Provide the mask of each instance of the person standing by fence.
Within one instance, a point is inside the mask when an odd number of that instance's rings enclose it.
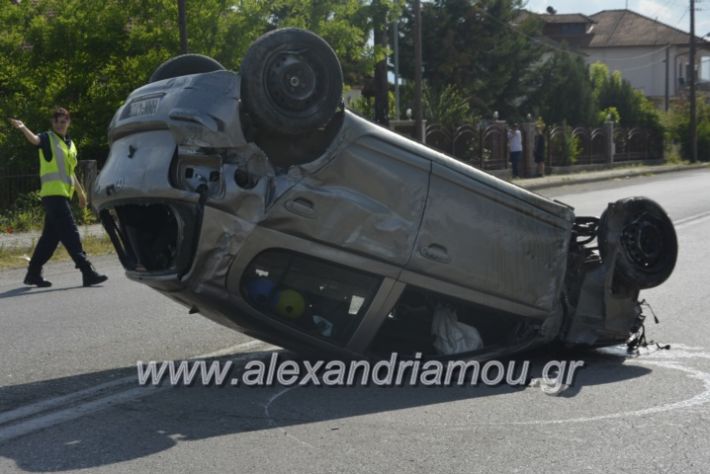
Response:
[[[48,287],[52,284],[42,277],[42,268],[51,257],[60,241],[64,246],[82,274],[83,286],[91,286],[107,281],[107,276],[97,273],[84,252],[79,233],[71,211],[70,201],[76,190],[81,208],[86,208],[87,198],[85,191],[76,177],[75,170],[77,163],[77,151],[75,145],[67,133],[70,123],[70,114],[65,108],[56,108],[52,116],[52,130],[35,135],[20,119],[10,119],[11,124],[21,132],[30,143],[38,148],[41,186],[40,194],[45,212],[43,230],[30,261],[24,283],[40,287]]]
[[[523,153],[522,135],[519,126],[516,122],[508,133],[508,144],[510,152],[510,159],[512,171],[512,178],[520,178],[519,168]]]

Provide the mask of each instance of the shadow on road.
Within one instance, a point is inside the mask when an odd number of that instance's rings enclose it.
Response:
[[[0,446],[0,456],[14,460],[20,469],[35,472],[56,472],[100,467],[137,459],[168,450],[181,442],[203,440],[241,433],[277,429],[319,422],[332,422],[322,428],[320,436],[327,437],[329,431],[339,430],[341,419],[464,401],[472,401],[532,390],[547,403],[536,403],[526,415],[558,417],[560,408],[573,401],[564,398],[550,399],[535,389],[499,385],[494,387],[353,387],[329,388],[308,386],[288,389],[281,386],[253,388],[239,387],[180,387],[172,388],[61,424],[27,436],[20,442],[9,442]],[[518,361],[528,360],[532,362],[531,377],[539,377],[543,365],[550,360],[585,360],[585,367],[579,371],[574,384],[566,396],[575,396],[589,386],[611,384],[641,377],[652,372],[648,368],[623,364],[625,358],[591,352],[565,352],[545,350],[516,357]],[[0,388],[0,406],[5,410],[36,401],[76,391],[102,382],[135,374],[135,369],[130,367],[114,370],[22,385]],[[485,410],[475,416],[484,423],[487,415]],[[247,436],[238,442],[251,443],[259,442]],[[461,418],[462,424],[471,414],[469,409]],[[524,399],[515,399],[516,403],[526,403]],[[123,389],[136,388],[135,383]]]
[[[48,293],[65,291],[83,288],[83,286],[79,285],[78,286],[44,289],[40,289],[35,287],[25,286],[13,289],[0,293],[0,299],[24,296],[28,296],[44,294]]]

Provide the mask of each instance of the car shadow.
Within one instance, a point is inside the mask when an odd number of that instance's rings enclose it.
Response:
[[[525,407],[535,402],[535,416],[540,415],[538,404],[555,405],[547,415],[558,416],[560,404],[570,404],[572,400],[560,398],[554,400],[534,389],[501,384],[496,386],[426,387],[389,387],[361,386],[330,388],[312,386],[287,388],[282,386],[263,387],[167,386],[157,390],[145,387],[145,396],[25,436],[20,443],[9,441],[0,445],[0,456],[14,460],[18,468],[33,472],[56,472],[100,467],[137,459],[168,450],[182,442],[211,439],[227,435],[293,427],[315,423],[327,423],[325,430],[339,430],[346,418],[430,407],[440,404],[470,402],[483,404],[492,397],[501,397],[501,403],[510,403],[512,399],[506,397],[528,390],[537,391],[531,400],[512,398]],[[574,384],[565,396],[573,398],[590,386],[610,384],[639,378],[650,373],[651,369],[623,363],[627,358],[594,352],[561,352],[557,350],[542,350],[515,357],[517,361],[531,360],[530,377],[539,377],[543,366],[549,360],[585,360],[585,367],[577,373]],[[136,375],[134,366],[119,369],[33,383],[0,388],[0,408],[5,411],[49,398],[68,394],[103,383]],[[279,360],[296,357],[286,352],[278,352]],[[137,382],[129,383],[120,390],[136,389]],[[272,353],[264,353],[256,357],[266,360]],[[228,357],[208,360],[226,361]],[[481,421],[485,422],[485,413],[481,413]],[[7,425],[0,425],[0,434]]]

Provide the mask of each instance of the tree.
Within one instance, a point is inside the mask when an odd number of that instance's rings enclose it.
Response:
[[[597,108],[594,98],[593,84],[588,72],[587,67],[581,57],[573,53],[561,50],[554,53],[537,69],[534,87],[535,91],[530,95],[526,104],[529,109],[549,123],[561,123],[565,121],[574,125],[591,125],[595,121]]]
[[[0,111],[2,117],[19,116],[36,132],[48,126],[48,116],[54,106],[61,105],[69,108],[74,119],[72,135],[79,145],[81,158],[103,161],[108,153],[106,128],[116,110],[132,90],[145,83],[157,65],[179,53],[179,33],[177,23],[177,3],[173,0],[108,0],[101,2],[86,0],[44,0],[0,8],[0,24],[4,28],[0,40]],[[260,0],[204,0],[200,2],[186,2],[190,52],[212,56],[230,69],[237,69],[249,45],[260,35],[276,27],[297,26],[312,29],[323,36],[333,47],[343,63],[347,79],[354,82],[373,69],[374,61],[373,49],[367,45],[371,23],[369,13],[370,3],[362,0],[275,0],[271,2]],[[36,152],[5,122],[0,128],[0,169],[4,173],[33,173],[36,169]],[[397,3],[393,0],[379,0],[388,8]]]
[[[599,110],[617,109],[620,120],[620,125],[626,127],[640,126],[660,132],[662,128],[658,111],[651,101],[640,91],[635,89],[629,82],[623,78],[620,72],[616,71],[610,73],[608,67],[601,63],[596,63],[590,66],[590,73],[594,86],[594,95]]]
[[[473,122],[474,117],[470,109],[470,104],[468,99],[456,86],[448,85],[441,90],[432,90],[428,87],[424,88],[423,99],[424,117],[428,122],[440,124],[453,131],[457,126]]]
[[[502,117],[516,119],[525,114],[520,107],[522,99],[530,93],[534,77],[534,70],[544,52],[534,38],[541,30],[540,21],[531,16],[524,18],[518,14],[524,2],[520,0],[436,0],[422,4],[422,35],[424,68],[423,77],[433,89],[442,89],[449,84],[455,85],[466,93],[475,112],[489,117],[496,109]],[[400,30],[401,42],[401,69],[403,77],[411,80],[414,75],[414,66],[412,35],[412,12],[407,10]]]

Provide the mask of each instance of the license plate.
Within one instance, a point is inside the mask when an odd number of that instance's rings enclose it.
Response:
[[[157,110],[161,99],[160,97],[154,97],[135,101],[129,104],[128,117],[134,117],[141,116],[150,115],[154,114]]]

